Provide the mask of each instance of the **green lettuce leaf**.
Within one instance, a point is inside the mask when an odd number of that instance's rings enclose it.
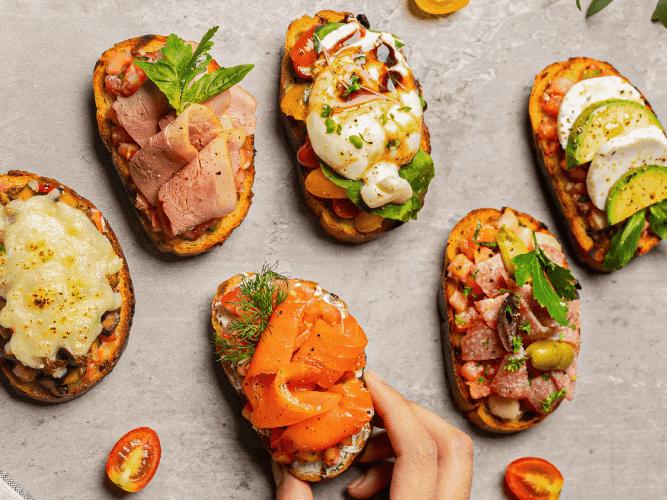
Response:
[[[346,189],[349,199],[357,206],[366,212],[388,218],[405,222],[411,219],[417,219],[417,213],[421,210],[422,206],[420,199],[426,192],[429,185],[435,174],[433,162],[429,155],[421,149],[410,162],[399,169],[399,176],[407,180],[413,191],[412,198],[401,204],[390,203],[381,207],[372,209],[365,204],[360,193],[364,183],[360,180],[351,180],[343,177],[321,162],[322,169],[326,177],[337,185]]]
[[[646,221],[646,209],[642,209],[630,217],[620,231],[612,238],[609,250],[603,263],[604,269],[610,271],[619,269],[625,266],[635,253]]]

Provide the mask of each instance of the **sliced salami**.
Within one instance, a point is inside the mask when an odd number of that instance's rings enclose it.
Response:
[[[481,321],[478,320],[474,322],[461,342],[462,356],[463,360],[468,361],[495,359],[501,358],[505,352],[497,332],[491,329]]]

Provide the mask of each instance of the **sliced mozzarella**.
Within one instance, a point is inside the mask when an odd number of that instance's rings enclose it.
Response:
[[[361,192],[362,198],[370,208],[376,208],[389,203],[401,204],[410,199],[412,195],[412,190],[409,182],[398,175],[398,168],[396,164],[389,162],[380,162],[373,165],[365,171],[362,178],[364,182]]]
[[[611,139],[600,148],[594,157],[588,172],[586,181],[588,193],[594,205],[601,210],[605,210],[606,202],[610,191],[613,186],[628,170],[642,166],[655,164],[667,166],[667,139],[660,128],[651,125],[651,127],[635,130],[626,135]]]
[[[583,80],[573,85],[563,98],[559,112],[557,122],[559,140],[562,148],[566,148],[573,124],[585,108],[595,103],[613,99],[619,99],[632,101],[644,104],[640,93],[630,84],[622,78],[617,76],[606,76]]]

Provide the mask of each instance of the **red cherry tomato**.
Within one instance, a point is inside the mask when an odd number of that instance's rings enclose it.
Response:
[[[352,201],[347,198],[342,199],[332,199],[332,202],[335,213],[339,216],[343,218],[353,218],[361,212],[361,211]]]
[[[303,79],[312,79],[310,67],[314,64],[317,59],[317,53],[315,50],[313,38],[313,34],[318,25],[315,25],[301,35],[291,50],[290,54],[295,72]]]
[[[159,439],[155,431],[147,427],[140,427],[125,434],[116,444],[109,455],[106,466],[106,471],[110,480],[124,490],[130,492],[136,492],[145,487],[154,475],[158,467],[161,455],[161,449]]]
[[[320,168],[320,160],[314,151],[311,144],[309,137],[307,135],[306,141],[299,149],[297,153],[297,158],[300,164],[307,168]]]
[[[514,495],[520,500],[557,500],[563,487],[564,479],[562,475],[554,465],[543,459],[532,457],[527,457],[516,460],[508,465],[505,476],[506,484]]]

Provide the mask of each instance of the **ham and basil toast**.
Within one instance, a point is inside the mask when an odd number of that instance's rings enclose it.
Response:
[[[599,271],[610,271],[622,267],[634,255],[642,255],[658,244],[661,237],[667,236],[667,155],[667,140],[663,129],[644,96],[608,63],[584,57],[577,57],[550,65],[536,76],[529,103],[529,111],[537,157],[559,210],[566,221],[568,231],[579,259]]]
[[[236,83],[222,91],[226,84],[240,81],[253,65],[222,69],[206,52],[212,45],[212,29],[200,43],[184,42],[174,35],[169,37],[148,35],[127,40],[106,51],[96,63],[93,81],[99,132],[148,237],[161,250],[183,255],[197,254],[222,244],[245,218],[252,200],[252,187],[255,176],[253,142],[256,123],[256,100]],[[188,51],[193,60],[204,60],[188,70],[186,86],[195,96],[178,93],[166,86],[167,95],[151,80],[153,72],[159,72],[175,51]],[[227,71],[225,75],[213,77],[215,71]],[[151,72],[147,66],[152,64],[157,68]],[[219,93],[211,96],[212,88]],[[211,81],[201,82],[211,76]]]
[[[442,317],[443,346],[450,389],[456,405],[472,423],[487,431],[497,433],[512,433],[534,426],[553,412],[564,398],[571,400],[574,394],[580,338],[579,300],[560,245],[541,223],[525,214],[506,208],[501,211],[489,208],[474,210],[455,225],[448,238],[439,302]],[[549,282],[558,284],[552,288]]]
[[[416,219],[434,172],[430,151],[429,131],[421,117],[425,108],[419,84],[407,64],[401,47],[405,44],[396,36],[370,30],[367,17],[346,12],[320,11],[314,17],[304,16],[292,22],[287,31],[282,62],[279,99],[286,137],[297,158],[297,173],[300,187],[308,207],[328,234],[340,241],[359,243],[370,240],[411,219]]]
[[[266,266],[260,273],[237,275],[221,284],[211,305],[215,347],[230,382],[245,403],[243,414],[251,423],[273,460],[288,466],[291,473],[303,481],[322,481],[335,477],[345,471],[364,448],[372,430],[371,419],[374,413],[372,401],[361,377],[365,362],[366,335],[340,299],[313,282],[283,278]]]
[[[11,171],[0,176],[0,274],[2,281],[0,292],[0,366],[16,391],[33,399],[50,403],[64,402],[83,394],[113,369],[127,343],[134,310],[134,294],[127,264],[117,239],[107,222],[93,204],[57,181],[21,171]]]

